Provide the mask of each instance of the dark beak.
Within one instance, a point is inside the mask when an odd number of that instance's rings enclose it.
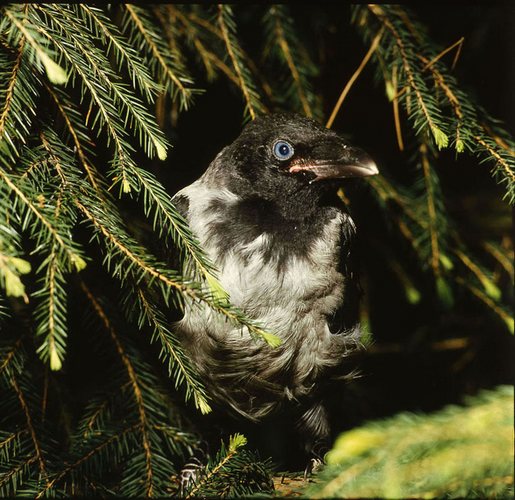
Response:
[[[323,155],[326,156],[333,156],[333,158],[301,159],[291,163],[289,169],[289,173],[306,172],[311,172],[316,176],[314,181],[329,179],[348,178],[364,177],[378,174],[379,172],[375,162],[367,153],[358,148],[352,147],[345,147],[340,155]]]

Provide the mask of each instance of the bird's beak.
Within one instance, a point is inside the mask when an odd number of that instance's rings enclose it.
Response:
[[[351,147],[347,147],[339,158],[310,160],[306,159],[295,160],[290,164],[289,173],[306,172],[310,172],[316,175],[315,181],[328,179],[349,178],[364,177],[378,174],[379,171],[373,159],[366,153],[359,148]]]

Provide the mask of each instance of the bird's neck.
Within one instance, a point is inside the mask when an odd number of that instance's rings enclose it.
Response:
[[[238,190],[239,195],[244,203],[254,203],[270,213],[270,217],[274,214],[286,220],[295,221],[300,221],[313,216],[320,212],[320,208],[332,204],[330,201],[331,194],[304,184],[290,184],[272,183],[264,189],[261,185],[259,190],[249,186],[242,196],[242,191]]]

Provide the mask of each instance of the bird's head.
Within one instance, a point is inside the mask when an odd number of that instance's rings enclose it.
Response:
[[[338,134],[322,126],[314,120],[293,114],[272,114],[261,116],[246,125],[239,137],[222,151],[217,159],[219,163],[231,168],[231,177],[256,189],[268,189],[280,185],[297,190],[300,185],[313,186],[313,188],[322,189],[329,184],[327,180],[370,176],[378,173],[377,166],[370,156],[362,150],[350,144]]]

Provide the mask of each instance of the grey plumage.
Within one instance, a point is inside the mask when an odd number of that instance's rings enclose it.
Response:
[[[310,442],[329,433],[325,409],[317,387],[335,371],[340,376],[351,376],[352,368],[340,370],[347,356],[359,347],[360,329],[348,305],[355,302],[357,290],[350,262],[351,243],[355,233],[354,223],[345,209],[335,198],[330,179],[337,177],[371,175],[378,171],[366,153],[351,146],[336,134],[305,118],[282,114],[262,117],[249,124],[235,142],[223,150],[199,179],[176,194],[174,201],[218,269],[220,281],[233,303],[282,339],[283,344],[275,349],[251,338],[247,330],[235,327],[206,308],[196,306],[188,308],[176,329],[213,397],[247,419],[258,420],[286,405],[298,406],[298,426],[310,434]]]

